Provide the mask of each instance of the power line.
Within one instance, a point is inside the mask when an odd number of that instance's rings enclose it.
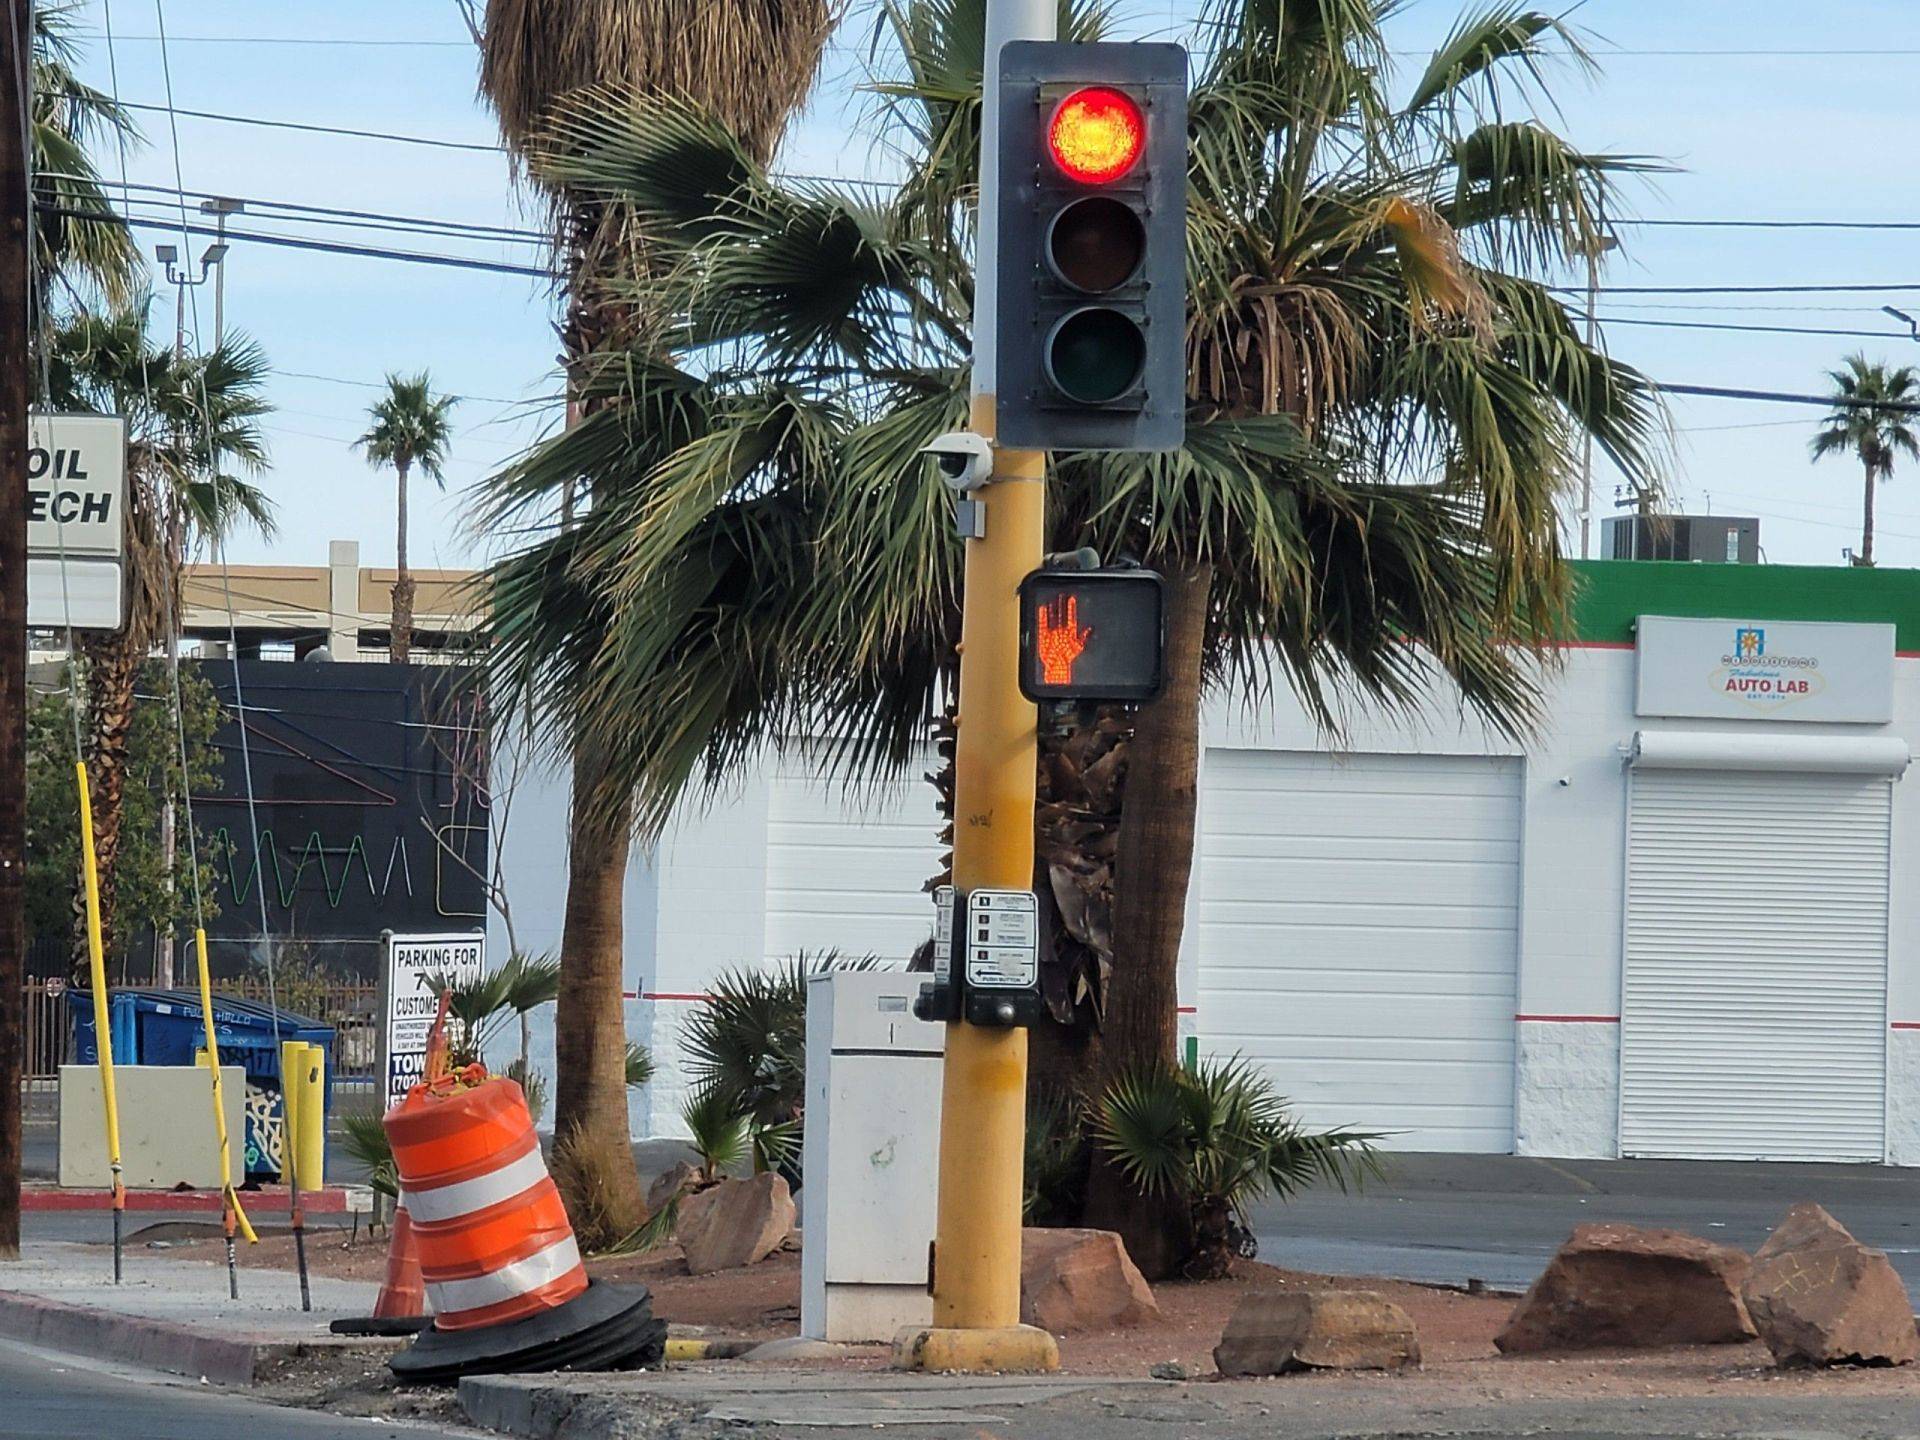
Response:
[[[125,108],[148,112],[167,113],[181,117],[215,122],[339,136],[477,153],[505,154],[505,147],[497,144],[463,141],[391,132],[190,109],[177,109],[150,103],[122,102]]]
[[[1829,409],[1852,409],[1867,408],[1893,413],[1909,414],[1920,413],[1920,403],[1872,401],[1837,395],[1816,395],[1673,383],[1651,382],[1654,389],[1664,393],[1776,403],[1807,404]]]
[[[353,245],[310,238],[226,230],[226,241],[247,241],[289,248],[544,279],[552,279],[552,272],[544,268],[498,261],[425,252]],[[220,234],[214,227],[88,210],[36,202],[39,213],[86,220],[121,222],[135,228],[153,229],[191,235],[216,236]]]
[[[1913,338],[1909,333],[1898,332],[1749,324],[1726,322],[1670,320],[1602,315],[1595,317],[1602,325],[1621,325],[1708,331],[1780,334],[1901,341],[1911,343]]]
[[[256,35],[175,35],[163,37],[157,34],[120,34],[113,37],[120,42],[167,44],[273,45],[282,46],[345,48],[471,48],[472,40],[442,40],[395,38],[331,37]],[[99,32],[77,32],[94,36]]]
[[[1920,282],[1897,283],[1855,283],[1833,284],[1640,286],[1604,286],[1601,291],[1608,296],[1638,294],[1786,294],[1903,292],[1920,291]],[[1558,292],[1584,294],[1584,287],[1557,285],[1549,288]]]
[[[412,216],[299,202],[282,201],[222,192],[192,190],[178,191],[168,186],[128,182],[122,189],[147,193],[137,197],[128,195],[127,204],[174,207],[179,198],[237,200],[243,204],[250,219],[281,220],[323,216],[327,221],[346,220],[365,222],[364,229],[404,228],[421,233],[444,233],[462,238],[547,243],[552,239],[546,232],[437,217]],[[51,171],[37,174],[35,182],[84,178]]]

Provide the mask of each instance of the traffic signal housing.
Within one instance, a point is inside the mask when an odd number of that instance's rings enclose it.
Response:
[[[1147,701],[1157,696],[1163,686],[1165,587],[1160,575],[1142,568],[1101,570],[1039,570],[1028,575],[1021,585],[1020,689],[1027,698],[1037,701]]]
[[[1023,449],[1161,451],[1180,448],[1185,422],[1186,51],[1171,44],[1013,41],[1002,49],[999,93],[996,401],[998,444]]]

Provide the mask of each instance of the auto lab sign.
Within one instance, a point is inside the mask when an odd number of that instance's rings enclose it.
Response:
[[[476,932],[434,935],[386,935],[386,957],[381,972],[381,1062],[386,1110],[400,1103],[423,1075],[429,1036],[439,1009],[438,983],[464,984],[480,978],[485,972],[483,935]]]
[[[1891,721],[1894,638],[1893,625],[1642,616],[1637,629],[1638,677],[1636,712],[1639,716],[1882,724]]]

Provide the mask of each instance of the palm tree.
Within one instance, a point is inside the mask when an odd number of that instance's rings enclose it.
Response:
[[[127,146],[141,139],[130,112],[107,94],[80,82],[75,73],[79,52],[73,36],[73,16],[79,4],[41,4],[34,9],[32,155],[36,211],[34,231],[39,314],[47,315],[57,283],[77,302],[100,300],[111,306],[125,306],[137,289],[143,266],[129,228],[115,213],[89,148],[104,140]]]
[[[637,311],[621,285],[648,267],[624,207],[530,164],[545,148],[556,103],[584,90],[626,95],[675,95],[710,107],[763,163],[810,87],[839,5],[830,0],[558,0],[460,0],[480,52],[480,91],[495,110],[509,151],[548,203],[567,312],[562,328],[570,421],[600,402],[583,380],[590,356],[628,346],[650,318]],[[562,977],[556,1012],[555,1136],[578,1136],[577,1149],[603,1157],[596,1213],[608,1213],[617,1227],[635,1228],[644,1217],[644,1198],[635,1167],[609,1163],[628,1147],[622,890],[633,830],[630,791],[606,780],[607,759],[595,745],[561,724],[554,744],[573,758],[574,805],[570,822],[569,883],[561,953]],[[551,494],[562,516],[573,513],[577,475]],[[590,498],[598,499],[598,478],[585,470]]]
[[[1113,909],[1048,995],[1076,1042],[1067,1082],[1090,1098],[1130,1066],[1175,1062],[1177,956],[1193,846],[1200,701],[1215,686],[1289,684],[1331,730],[1351,699],[1411,707],[1437,672],[1496,729],[1527,728],[1568,587],[1554,507],[1587,433],[1640,482],[1655,481],[1658,407],[1642,377],[1586,346],[1547,281],[1598,237],[1604,197],[1639,161],[1581,152],[1540,124],[1501,119],[1566,33],[1551,17],[1505,7],[1461,22],[1396,110],[1386,92],[1388,0],[1215,0],[1198,27],[1190,131],[1190,413],[1186,447],[1171,456],[1056,454],[1048,548],[1135,556],[1170,578],[1169,688],[1134,718],[1107,716],[1127,750],[1117,832],[1081,824],[1073,841],[1088,874],[1104,871]],[[884,198],[779,182],[712,113],[680,100],[584,95],[566,105],[536,172],[624,208],[657,265],[630,291],[648,313],[676,319],[655,342],[582,369],[593,413],[494,479],[491,515],[502,523],[541,513],[575,476],[591,476],[596,501],[578,525],[496,565],[491,576],[497,664],[594,744],[647,828],[662,826],[678,799],[798,729],[840,737],[833,755],[850,772],[911,762],[951,680],[961,561],[940,487],[925,481],[917,450],[966,418],[972,194],[977,157],[982,0],[921,0],[885,9],[900,65],[882,85],[910,165],[904,185]],[[1090,1183],[1090,1221],[1121,1228],[1143,1269],[1166,1269],[1153,1245],[1172,1225],[1102,1164]],[[1093,2],[1063,9],[1062,38],[1095,39],[1107,15]]]
[[[1861,548],[1853,563],[1863,566],[1874,566],[1874,521],[1877,483],[1891,478],[1897,453],[1920,460],[1920,436],[1916,435],[1915,421],[1920,412],[1920,375],[1912,366],[1890,367],[1883,362],[1869,362],[1861,352],[1846,358],[1842,369],[1829,371],[1834,409],[1826,416],[1810,447],[1813,461],[1838,453],[1850,453],[1858,457],[1865,471]]]
[[[409,478],[414,466],[444,489],[443,465],[451,442],[449,416],[457,397],[432,395],[429,375],[423,372],[411,378],[389,373],[387,394],[369,407],[370,428],[356,443],[373,467],[393,466],[397,477],[397,578],[393,587],[390,654],[393,663],[406,664],[410,657],[415,586],[408,564]]]
[[[177,633],[181,562],[195,541],[217,540],[244,523],[271,532],[271,504],[246,477],[265,468],[266,448],[259,422],[269,408],[261,393],[268,372],[264,356],[251,341],[237,337],[207,356],[178,358],[171,343],[155,344],[147,329],[151,297],[100,315],[82,314],[61,322],[48,342],[49,401],[53,409],[122,415],[127,420],[127,613],[122,629],[81,638],[78,649],[85,662],[86,754],[92,791],[103,935],[110,954],[114,946],[114,875],[121,831],[129,739],[139,667],[164,636]],[[83,936],[76,931],[76,950],[84,963]]]

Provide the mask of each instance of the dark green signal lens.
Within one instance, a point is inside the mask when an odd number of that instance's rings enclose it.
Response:
[[[1088,306],[1064,317],[1049,336],[1045,354],[1048,379],[1066,398],[1085,405],[1103,405],[1118,399],[1138,385],[1146,357],[1146,339],[1138,324],[1114,309]]]

